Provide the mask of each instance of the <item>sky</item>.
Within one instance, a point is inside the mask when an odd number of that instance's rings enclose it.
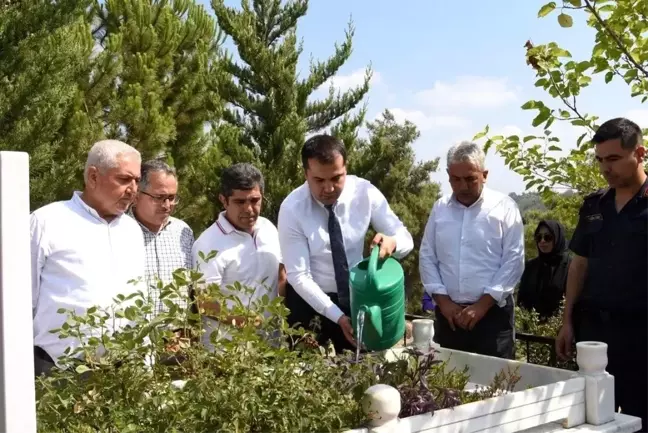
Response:
[[[298,36],[302,39],[304,51],[300,60],[300,74],[307,76],[310,58],[323,60],[333,53],[335,43],[343,41],[348,23],[351,19],[355,28],[352,56],[331,81],[342,91],[361,83],[368,65],[373,71],[372,86],[366,98],[369,120],[374,119],[388,108],[399,121],[406,119],[418,126],[422,136],[413,144],[418,160],[441,158],[439,169],[432,179],[441,183],[443,193],[450,192],[444,165],[447,152],[452,145],[464,140],[470,140],[488,124],[492,134],[542,134],[530,126],[535,112],[522,110],[520,106],[530,99],[541,99],[551,107],[560,108],[560,103],[533,85],[537,78],[525,61],[525,41],[530,40],[536,45],[553,41],[571,52],[576,60],[588,60],[594,43],[594,33],[586,26],[583,16],[574,15],[574,27],[565,30],[558,25],[555,13],[544,18],[537,18],[537,11],[547,1],[541,0],[510,1],[499,0],[454,2],[435,0],[410,0],[399,2],[391,0],[310,0],[308,14],[298,22]],[[595,79],[578,100],[580,111],[598,115],[602,119],[625,116],[648,128],[648,106],[633,98],[624,82],[607,83]],[[487,155],[488,185],[502,192],[524,192],[523,178],[507,168],[502,159],[492,151]],[[568,124],[556,124],[551,128],[561,140],[563,148],[573,148],[581,131]],[[327,95],[329,82],[313,96]],[[225,2],[235,7],[240,1],[230,0]]]

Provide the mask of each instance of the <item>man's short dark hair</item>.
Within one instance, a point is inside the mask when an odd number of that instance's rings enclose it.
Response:
[[[261,171],[251,164],[247,163],[237,163],[223,170],[221,175],[220,192],[226,199],[233,195],[234,190],[239,190],[248,191],[254,189],[257,185],[262,195],[264,191],[264,179]]]
[[[301,153],[303,168],[308,170],[308,163],[309,159],[314,159],[323,164],[332,164],[338,154],[342,156],[344,164],[346,164],[346,150],[342,141],[335,137],[325,134],[321,134],[309,138],[303,145]]]
[[[591,141],[595,144],[600,144],[607,141],[619,139],[621,143],[621,147],[627,150],[631,150],[643,144],[643,140],[641,128],[635,123],[625,118],[614,118],[603,123],[597,130]]]
[[[139,189],[144,190],[149,186],[150,179],[150,175],[154,173],[159,172],[169,175],[171,175],[177,178],[176,170],[168,164],[162,159],[153,159],[143,162],[141,165],[141,178],[139,184]]]

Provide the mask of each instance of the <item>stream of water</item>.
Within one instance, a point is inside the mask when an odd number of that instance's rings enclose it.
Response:
[[[362,339],[364,326],[365,316],[365,310],[361,310],[357,312],[356,323],[356,345],[357,343],[356,352],[356,363],[360,362],[359,361],[362,344]]]

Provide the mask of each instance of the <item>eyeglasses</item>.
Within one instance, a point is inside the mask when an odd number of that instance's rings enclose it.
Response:
[[[552,235],[550,234],[539,234],[535,236],[535,241],[539,243],[540,242],[543,240],[548,243],[553,241],[554,239]]]
[[[177,205],[179,202],[179,197],[176,195],[153,195],[144,191],[138,191],[143,194],[152,198],[155,202],[159,204],[163,204],[166,200],[169,200],[169,204],[172,205]]]

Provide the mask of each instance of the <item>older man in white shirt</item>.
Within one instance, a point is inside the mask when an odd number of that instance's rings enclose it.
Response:
[[[279,295],[283,295],[285,282],[285,271],[283,267],[277,229],[268,219],[260,216],[264,190],[264,180],[261,172],[251,164],[239,163],[228,168],[221,174],[221,191],[218,197],[225,210],[220,213],[215,223],[199,236],[194,244],[192,253],[194,264],[203,275],[204,285],[217,284],[223,294],[237,296],[243,305],[248,305],[265,295],[272,299]],[[234,315],[229,315],[226,323],[220,323],[215,318],[203,317],[204,329],[203,344],[210,349],[214,348],[212,342],[231,338],[231,323],[239,324],[243,319]],[[253,291],[252,293],[230,292],[227,287],[237,282]],[[203,306],[219,315],[222,306],[215,302],[211,302]],[[201,258],[201,252],[205,257],[216,252],[216,256],[206,261]],[[225,307],[233,308],[234,302],[230,300]]]
[[[508,196],[484,187],[488,172],[485,168],[485,156],[483,150],[474,143],[464,142],[451,148],[448,153],[447,168],[453,193],[443,197],[434,204],[426,227],[419,254],[420,272],[425,291],[433,297],[436,303],[435,340],[441,347],[512,359],[514,355],[514,320],[513,291],[522,274],[524,265],[524,230],[517,204]]]
[[[142,233],[137,223],[125,213],[135,196],[140,175],[141,158],[139,152],[127,144],[114,140],[104,140],[95,144],[89,152],[84,172],[85,186],[83,192],[75,192],[70,200],[52,203],[34,211],[31,216],[32,294],[33,301],[35,369],[37,375],[49,372],[67,348],[76,349],[82,342],[71,338],[60,339],[49,331],[61,327],[67,316],[57,313],[58,308],[74,309],[77,314],[84,314],[87,309],[94,306],[107,308],[114,304],[113,299],[118,294],[128,295],[141,287],[128,283],[131,279],[144,278],[144,246]],[[114,331],[124,323],[116,319]]]
[[[278,226],[282,252],[287,272],[286,305],[291,311],[289,322],[313,329],[313,318],[319,320],[318,342],[322,344],[331,339],[337,352],[347,349],[353,349],[355,342],[350,318],[349,291],[349,269],[362,261],[366,235],[370,225],[378,232],[371,245],[380,244],[380,256],[384,257],[392,254],[398,258],[404,258],[413,248],[413,240],[407,229],[392,210],[383,194],[368,181],[355,176],[347,175],[345,147],[339,139],[328,135],[317,135],[307,140],[302,149],[302,159],[306,180],[304,184],[289,194],[281,205]]]

